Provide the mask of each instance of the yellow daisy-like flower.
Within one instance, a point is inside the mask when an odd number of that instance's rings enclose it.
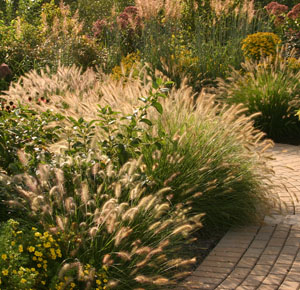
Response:
[[[41,233],[37,232],[33,235],[35,235],[35,237],[39,237],[42,236]]]
[[[34,254],[35,256],[40,257],[44,254],[43,253],[38,251],[35,251]]]
[[[19,245],[18,249],[21,254],[23,251],[23,245]]]
[[[1,257],[4,261],[5,260],[7,259],[7,255],[6,254],[2,254]]]
[[[32,226],[32,230],[35,231],[38,229],[34,227],[33,228]]]
[[[31,271],[34,272],[37,270],[35,268],[31,268]]]
[[[13,274],[17,274],[17,271],[15,270],[12,271]]]
[[[48,242],[43,244],[44,248],[50,248],[51,246],[51,244],[52,243]]]
[[[24,284],[28,281],[27,280],[23,278],[19,281],[23,284]]]
[[[35,251],[35,247],[31,246],[27,248],[29,252],[34,252]]]
[[[4,270],[2,270],[2,272],[3,276],[7,276],[8,274],[8,270],[6,269]]]
[[[36,257],[32,257],[32,260],[36,261],[38,259]]]
[[[37,267],[40,268],[43,266],[41,264],[37,264]]]
[[[96,284],[99,285],[103,284],[102,283],[100,280],[96,280]]]
[[[15,245],[15,241],[12,241],[11,244],[11,246],[14,246]]]

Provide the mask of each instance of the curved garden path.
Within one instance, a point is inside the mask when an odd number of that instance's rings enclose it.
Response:
[[[197,289],[218,289],[251,290],[255,289],[266,290],[293,290],[300,289],[300,146],[296,146],[280,144],[276,144],[273,150],[274,160],[270,161],[275,172],[272,182],[276,185],[276,194],[278,194],[281,202],[279,206],[273,209],[270,215],[265,217],[263,226],[248,226],[243,228],[235,229],[229,231],[189,278],[178,288],[178,290]]]

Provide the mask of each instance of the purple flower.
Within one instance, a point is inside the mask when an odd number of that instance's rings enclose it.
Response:
[[[94,34],[94,37],[98,37],[103,31],[107,26],[108,24],[106,20],[104,19],[99,20],[101,19],[98,20],[93,23],[93,25],[92,30]]]
[[[12,73],[10,69],[7,64],[3,63],[0,65],[0,78],[4,78],[8,75]]]
[[[279,16],[287,12],[288,10],[288,6],[280,4],[277,2],[272,2],[268,4],[265,8],[269,14],[276,15],[274,16]]]

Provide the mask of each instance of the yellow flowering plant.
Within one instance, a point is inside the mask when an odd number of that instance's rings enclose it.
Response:
[[[137,77],[139,73],[141,65],[141,58],[140,53],[139,51],[132,53],[131,53],[126,56],[122,58],[120,65],[115,66],[112,70],[112,77],[117,80],[121,80],[119,79],[126,77],[124,78],[129,77],[130,73],[133,73],[132,77]]]
[[[242,50],[244,55],[246,59],[259,60],[263,57],[271,56],[275,56],[277,47],[280,45],[281,41],[279,37],[275,34],[270,32],[258,32],[253,34],[249,35],[241,42],[242,46]]]
[[[5,223],[1,226],[0,243],[0,289],[22,289],[26,290],[43,289],[49,289],[52,278],[56,276],[56,272],[62,259],[62,255],[61,250],[56,238],[48,232],[38,232],[37,228],[33,227],[31,229],[27,227],[21,227],[18,221],[10,220]]]

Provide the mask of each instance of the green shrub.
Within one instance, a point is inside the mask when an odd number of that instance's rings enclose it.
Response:
[[[289,142],[299,139],[299,132],[300,124],[295,116],[295,112],[299,105],[299,94],[300,84],[299,79],[300,73],[299,69],[295,71],[290,65],[288,61],[283,58],[282,54],[278,54],[274,61],[272,57],[267,59],[260,63],[249,61],[242,64],[243,72],[233,70],[230,77],[226,81],[220,80],[219,84],[220,96],[227,102],[231,104],[242,103],[248,108],[249,114],[260,113],[255,118],[255,126],[266,133],[268,137],[277,142]]]
[[[17,152],[21,149],[30,156],[27,166],[29,166],[40,162],[40,157],[49,158],[50,154],[47,147],[58,140],[58,130],[60,126],[57,121],[62,119],[59,115],[53,115],[50,111],[39,114],[35,111],[21,106],[16,107],[12,101],[8,102],[4,99],[2,99],[2,110],[0,110],[0,168],[11,174],[21,172],[25,169],[19,161]]]

